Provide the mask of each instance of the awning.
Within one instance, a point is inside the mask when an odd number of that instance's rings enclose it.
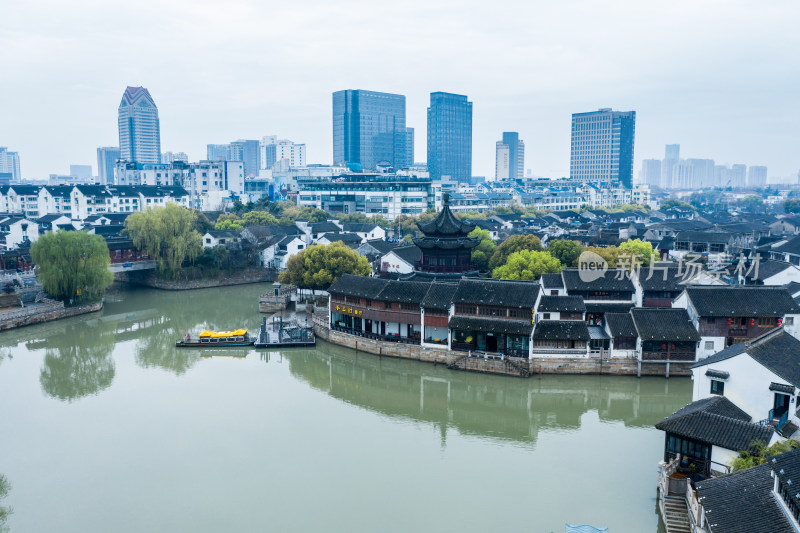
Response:
[[[588,326],[589,334],[591,340],[603,340],[610,339],[610,337],[602,327],[596,326]]]
[[[772,382],[769,387],[769,390],[794,395],[794,386]]]
[[[710,369],[706,371],[706,376],[724,380],[728,379],[730,375],[728,372]]]

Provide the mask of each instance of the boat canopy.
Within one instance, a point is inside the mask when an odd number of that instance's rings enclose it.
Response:
[[[243,336],[247,334],[247,329],[239,329],[232,331],[221,331],[219,332],[207,330],[200,333],[199,336],[201,338],[219,338],[230,337]]]

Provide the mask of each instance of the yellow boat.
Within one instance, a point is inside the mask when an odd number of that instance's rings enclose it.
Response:
[[[195,347],[250,346],[254,344],[254,340],[249,337],[247,329],[238,329],[230,331],[214,331],[208,330],[201,332],[195,340],[187,333],[183,340],[175,342],[177,347]]]

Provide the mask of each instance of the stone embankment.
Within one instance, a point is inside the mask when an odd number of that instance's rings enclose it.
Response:
[[[119,272],[115,274],[115,280],[122,282],[165,290],[187,290],[256,283],[269,282],[269,274],[267,270],[259,268],[257,269],[243,269],[230,275],[212,278],[202,278],[191,280],[167,280],[160,278],[152,271]]]
[[[454,352],[444,349],[430,348],[417,345],[375,340],[331,330],[326,323],[327,317],[314,315],[314,332],[317,337],[333,344],[377,355],[422,361],[437,364],[444,364],[453,369],[522,377],[526,377],[538,374],[591,374],[645,376],[691,376],[690,363],[671,363],[668,368],[664,363],[643,363],[640,368],[636,360],[628,359],[620,359],[602,360],[598,358],[567,359],[543,358],[521,359],[523,358],[486,359],[479,357],[468,357],[462,352]]]
[[[17,310],[0,314],[0,330],[6,330],[75,316],[100,311],[103,307],[103,301],[82,306],[70,307],[64,307],[63,302],[58,302],[38,304]]]

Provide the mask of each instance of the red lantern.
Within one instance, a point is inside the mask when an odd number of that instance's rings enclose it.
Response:
[[[779,328],[782,324],[782,318],[778,318],[777,321],[777,325]]]
[[[732,318],[728,318],[727,321],[727,323],[729,327],[732,326]]]
[[[750,320],[750,326],[755,326],[755,320],[756,319],[752,318]]]

